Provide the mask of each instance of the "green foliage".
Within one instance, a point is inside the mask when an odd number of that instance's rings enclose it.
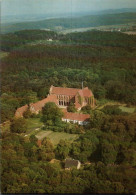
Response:
[[[93,158],[92,157],[93,153],[97,154],[96,153],[97,147],[99,143],[99,140],[95,132],[96,131],[87,131],[85,134],[81,135],[77,141],[79,142],[75,143],[75,141],[72,145],[71,155],[75,158],[80,160],[82,162],[86,162]]]
[[[55,104],[47,103],[43,109],[43,120],[47,127],[51,127],[55,131],[63,131],[69,133],[79,133],[79,138],[74,141],[60,141],[55,149],[49,139],[43,139],[41,148],[37,146],[37,139],[33,134],[30,138],[17,135],[27,130],[25,119],[13,119],[11,122],[11,133],[6,132],[2,132],[2,172],[1,176],[2,184],[2,193],[95,193],[133,193],[136,191],[135,182],[136,174],[135,170],[136,162],[136,116],[135,112],[128,115],[123,115],[117,107],[106,106],[102,111],[96,110],[92,110],[90,116],[90,126],[84,127],[79,127],[78,125],[61,123],[62,113]],[[3,36],[2,49],[11,52],[8,56],[2,59],[2,94],[1,98],[2,106],[2,122],[12,119],[17,108],[26,104],[37,101],[39,96],[40,100],[46,96],[51,85],[70,87],[81,88],[81,79],[84,80],[84,85],[89,87],[93,92],[95,97],[100,99],[98,103],[103,103],[108,100],[99,98],[106,98],[122,102],[131,105],[135,105],[136,99],[135,87],[136,79],[135,58],[136,54],[135,45],[135,36],[129,36],[121,33],[101,32],[90,32],[69,34],[65,36],[60,36],[53,32],[33,31],[24,31]],[[56,163],[49,163],[51,159],[57,158],[63,160],[69,156],[82,162],[82,168],[79,170],[66,171]],[[61,45],[47,45],[23,46],[19,48],[20,44],[30,43],[30,41],[45,39],[49,38],[59,39],[64,43]],[[32,132],[37,122],[29,118],[28,120],[32,120],[29,128]],[[90,107],[85,107],[82,111],[90,113]],[[71,39],[71,45],[64,45],[70,41]],[[37,124],[38,129],[43,124]],[[86,42],[89,45],[85,46]]]
[[[88,114],[92,113],[92,109],[90,105],[85,105],[87,106],[82,107],[81,111],[86,114]]]
[[[38,140],[35,135],[31,135],[29,138],[30,142],[35,144],[36,145]]]
[[[129,153],[133,153],[130,150],[126,153],[127,161],[124,161],[122,165],[110,164],[106,165],[101,162],[93,163],[84,165],[84,167],[82,163],[82,169],[69,171],[65,171],[59,164],[55,163],[47,163],[52,158],[47,154],[51,155],[53,150],[52,145],[48,139],[43,140],[41,148],[29,142],[22,137],[12,133],[13,134],[2,134],[2,172],[1,176],[2,180],[2,193],[41,193],[108,193],[131,193],[135,192],[135,179],[136,175],[134,165],[135,158],[131,166],[131,155]],[[72,149],[77,156],[81,153],[80,157],[81,156],[84,161],[86,161],[86,152],[81,152],[80,148],[82,144],[84,149],[88,149],[86,144],[81,143],[77,141],[71,148],[69,142],[61,141],[55,151],[61,158],[67,156]],[[93,142],[92,143],[89,148],[93,148],[93,144],[99,146],[97,139],[99,139],[100,133],[98,130],[93,130],[93,132],[89,130],[86,134],[81,136]],[[114,160],[114,156],[110,154],[114,151],[111,142],[107,145],[107,138],[104,146],[103,144],[103,155],[105,156],[105,160],[107,161],[106,156],[111,158]],[[113,137],[110,139],[113,140]],[[108,139],[111,137],[110,135]],[[134,145],[130,147],[134,147]]]
[[[1,110],[1,122],[3,122],[11,119],[12,117],[13,119],[14,114],[16,109],[19,105],[18,99],[12,96],[13,95],[3,94],[0,101],[1,106],[0,104]]]
[[[12,120],[11,124],[10,129],[12,133],[25,133],[27,130],[27,124],[25,119],[23,118],[16,118]]]
[[[71,102],[69,106],[67,108],[68,113],[69,112],[73,112],[73,113],[77,111],[77,109],[75,107],[74,103]]]
[[[38,97],[41,97],[39,98],[44,99],[48,94],[48,89],[44,87],[45,88],[41,88],[38,92]]]
[[[106,118],[107,120],[107,116],[102,112],[98,110],[94,110],[96,111],[93,111],[90,117],[90,126],[93,128],[101,128],[101,126],[103,123]]]
[[[20,47],[20,46],[31,42],[37,40],[41,40],[41,39],[43,40],[52,39],[56,37],[58,35],[54,32],[50,31],[34,30],[21,30],[23,31],[16,32],[12,34],[12,33],[7,34],[5,35],[3,34],[1,38],[2,45],[1,49],[4,51],[10,51],[16,48],[16,47]]]
[[[107,165],[108,164],[112,164],[116,161],[117,153],[117,152],[114,148],[112,144],[108,143],[104,142],[106,143],[102,143],[101,146],[101,154],[102,162],[103,162]]]
[[[49,139],[48,138],[44,138],[42,141],[42,146],[38,151],[38,160],[41,160],[47,162],[45,161],[49,161],[53,159],[54,158],[55,158],[54,150],[53,145]]]
[[[112,106],[108,105],[104,107],[101,111],[102,111],[106,114],[111,115],[121,115],[126,113],[122,112],[122,110],[117,106]]]
[[[67,157],[68,157],[70,150],[70,143],[66,141],[62,140],[61,139],[55,150],[56,157],[62,160],[66,158]]]
[[[134,46],[135,44],[135,38],[134,36],[111,32],[85,32],[83,33],[75,33],[62,37],[62,42],[65,43],[63,39],[68,40],[70,36],[79,45],[68,45],[64,44],[60,45],[29,45],[27,44],[21,47],[18,47],[6,57],[2,59],[2,94],[7,93],[8,97],[2,97],[3,104],[2,113],[2,120],[5,121],[12,118],[15,112],[16,108],[30,103],[35,102],[39,99],[45,98],[49,92],[50,85],[81,88],[81,79],[84,80],[84,85],[89,87],[93,92],[95,97],[100,99],[105,98],[122,102],[131,105],[135,105],[136,100],[135,85],[136,81],[135,60],[136,51]],[[33,31],[23,31],[16,33],[16,36],[20,36],[23,40],[34,39],[39,36],[43,36],[48,33],[48,36],[56,36],[57,39],[60,39],[59,35],[52,35],[53,32]],[[84,47],[81,42],[82,40],[93,41],[95,46],[89,45]],[[11,34],[2,36],[6,36],[5,40],[11,39]],[[110,47],[103,46],[109,44]],[[128,48],[126,45],[126,41],[129,46]],[[115,47],[111,47],[113,43]]]
[[[27,119],[31,117],[32,115],[31,110],[30,112],[30,108],[29,108],[23,113],[23,117]]]
[[[50,126],[55,125],[56,125],[56,126],[60,124],[62,120],[63,112],[58,107],[55,103],[50,102],[46,104],[43,108],[42,113],[43,115],[42,120],[45,124]]]

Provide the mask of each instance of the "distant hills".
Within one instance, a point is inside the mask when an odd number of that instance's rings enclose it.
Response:
[[[136,8],[124,8],[120,9],[111,9],[100,11],[99,14],[114,14],[121,13],[125,13],[130,12],[128,13],[132,12],[136,12]],[[97,13],[98,15],[98,12]]]
[[[5,23],[0,26],[2,26],[1,31],[3,33],[13,32],[22,30],[31,29],[36,29],[49,30],[58,31],[58,32],[63,30],[70,29],[83,28],[94,27],[110,25],[117,25],[122,24],[135,23],[136,21],[136,9],[119,9],[117,10],[108,10],[102,11],[98,13],[95,12],[91,14],[93,15],[89,15],[89,13],[84,14],[86,13],[72,15],[72,18],[68,15],[64,17],[63,15],[59,18],[52,18],[46,17],[48,18],[44,19],[45,16],[33,17],[35,16],[32,17],[34,21],[31,21],[27,20],[27,16],[25,17],[24,18],[25,22],[21,22]]]

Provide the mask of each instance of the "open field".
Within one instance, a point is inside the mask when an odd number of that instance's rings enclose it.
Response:
[[[46,137],[48,137],[54,145],[57,145],[61,139],[63,140],[67,140],[71,142],[72,142],[78,138],[78,135],[76,134],[70,134],[62,132],[58,132],[48,131],[43,130],[39,132],[36,136],[38,139],[42,139]]]

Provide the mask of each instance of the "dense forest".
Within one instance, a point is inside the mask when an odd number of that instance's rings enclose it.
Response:
[[[54,108],[54,112],[49,116],[48,106],[45,107],[40,115],[36,116],[26,113],[23,119],[14,119],[15,110],[19,107],[45,98],[48,94],[51,85],[65,87],[81,88],[81,82],[84,81],[84,87],[89,87],[93,92],[96,99],[96,107],[106,101],[114,101],[119,102],[128,106],[136,107],[136,36],[128,35],[120,33],[104,32],[96,31],[63,35],[48,31],[32,30],[26,30],[2,35],[2,51],[9,54],[2,58],[1,69],[2,76],[1,81],[2,84],[1,89],[1,122],[10,121],[10,131],[2,131],[2,187],[2,193],[134,193],[136,190],[135,184],[136,180],[136,113],[129,114],[122,111],[116,106],[105,106],[100,110],[87,107],[83,108],[81,112],[90,114],[90,121],[89,125],[82,127],[72,124],[66,125],[59,120],[62,116],[59,109]],[[67,133],[78,133],[79,138],[71,143],[62,139],[57,146],[54,146],[50,140],[45,137],[42,141],[42,147],[37,146],[37,136],[23,137],[24,133],[28,131],[25,120],[30,117],[39,117],[45,124],[44,131],[50,125],[53,131],[64,131]],[[64,161],[67,156],[81,161],[82,165],[80,170],[73,169],[69,171],[64,170]],[[56,159],[60,163],[50,163],[51,159]],[[33,45],[33,43],[40,40],[42,43]],[[47,40],[52,39],[51,43]]]
[[[116,116],[95,111],[90,121],[90,125],[84,129],[85,132],[80,134],[79,138],[72,143],[67,141],[61,140],[55,148],[48,138],[43,138],[41,148],[37,144],[37,138],[32,134],[28,139],[19,134],[18,128],[22,133],[22,129],[26,130],[25,123],[25,119],[14,119],[11,124],[11,132],[3,132],[2,135],[2,185],[1,185],[3,193],[134,193],[136,189],[135,183],[136,177],[136,128],[136,115],[126,116],[122,115]],[[65,158],[69,156],[80,160],[83,166],[78,170],[74,168],[68,171],[64,170]],[[44,118],[45,110],[47,114],[47,106],[46,106],[43,113]],[[50,118],[54,119],[54,113],[52,112]],[[54,158],[55,158],[57,162],[51,163]],[[55,112],[57,119],[60,115]]]
[[[81,88],[81,82],[84,81],[84,86],[88,86],[93,92],[97,100],[98,99],[109,99],[123,102],[129,105],[135,105],[136,101],[136,71],[135,67],[136,59],[136,50],[135,46],[136,42],[136,37],[127,35],[121,33],[101,32],[98,31],[94,32],[76,33],[60,36],[53,32],[47,32],[37,30],[39,31],[23,31],[5,35],[2,38],[2,51],[10,52],[7,57],[2,59],[2,105],[2,122],[13,117],[16,108],[30,102],[34,102],[45,97],[48,93],[50,85]],[[47,40],[52,38],[62,42],[62,44],[54,45],[45,44],[31,45],[34,40],[42,40],[43,38]],[[85,40],[83,45],[83,36]],[[110,42],[112,46],[108,46]]]

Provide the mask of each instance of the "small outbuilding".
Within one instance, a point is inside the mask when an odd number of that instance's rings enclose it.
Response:
[[[69,170],[73,168],[74,167],[78,169],[80,169],[81,165],[80,161],[79,160],[75,160],[70,158],[68,159],[66,159],[65,164],[65,170]]]

